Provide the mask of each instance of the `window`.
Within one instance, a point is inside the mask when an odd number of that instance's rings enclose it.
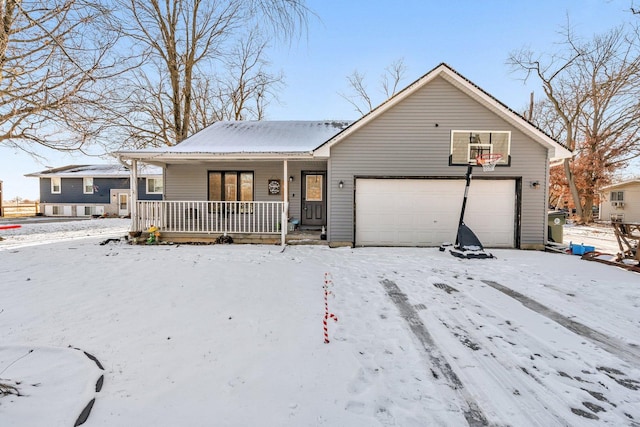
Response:
[[[316,201],[323,201],[323,175],[317,174],[318,175],[313,175],[306,175],[305,190],[305,199],[307,202]]]
[[[209,183],[208,200],[213,201],[243,201],[248,202],[254,200],[254,176],[253,172],[222,171],[220,172],[215,172],[209,172]],[[241,212],[245,209],[241,206]]]
[[[52,215],[62,215],[63,211],[61,206],[55,205],[53,206],[52,207]]]
[[[468,165],[469,163],[476,164],[476,157],[482,154],[503,154],[502,159],[496,164],[501,165],[510,165],[510,139],[511,133],[508,131],[451,131],[451,140],[450,165]]]
[[[612,191],[610,195],[610,201],[618,201],[623,202],[624,200],[624,192],[622,191]]]
[[[101,215],[104,213],[104,207],[102,206],[84,206],[80,208],[82,208],[82,212],[84,216]],[[80,211],[79,214],[80,216]]]
[[[61,178],[59,177],[52,177],[51,180],[51,193],[54,194],[60,194],[61,192]]]
[[[253,201],[253,172],[244,172],[227,171],[223,172],[209,172],[209,196],[208,200],[213,201]]]
[[[147,185],[146,190],[147,194],[162,194],[163,192],[163,179],[159,177],[155,178],[148,178],[146,179]]]
[[[84,179],[83,177],[83,193],[86,194],[93,194],[94,190],[93,182],[93,178],[89,177],[85,177]]]

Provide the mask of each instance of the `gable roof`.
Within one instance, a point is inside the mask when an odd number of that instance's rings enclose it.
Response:
[[[612,189],[635,184],[640,184],[640,178],[635,178],[637,179],[632,179],[624,181],[619,182],[605,186],[601,188],[601,191],[610,190]]]
[[[319,151],[323,151],[341,142],[350,135],[366,125],[425,86],[436,78],[441,77],[451,84],[530,137],[534,140],[551,150],[551,159],[558,159],[571,157],[572,153],[568,148],[557,141],[533,124],[462,75],[445,63],[442,63],[381,104],[325,143],[322,147],[318,147]]]
[[[193,135],[173,147],[152,148],[133,151],[123,151],[115,153],[124,157],[156,161],[219,157],[245,157],[249,158],[275,156],[312,156],[313,150],[347,127],[352,122],[342,121],[322,120],[324,121],[225,121],[217,122]]]
[[[101,164],[97,165],[69,165],[61,167],[49,169],[43,171],[26,174],[25,177],[36,177],[43,178],[50,177],[73,178],[89,177],[100,178],[129,178],[131,173],[129,169],[123,165],[119,164]],[[138,176],[142,177],[147,176],[162,176],[162,169],[151,165],[138,165],[139,172]]]

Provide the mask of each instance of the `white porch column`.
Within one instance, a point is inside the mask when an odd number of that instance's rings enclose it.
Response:
[[[134,159],[131,163],[131,176],[130,181],[131,199],[130,203],[131,203],[130,209],[132,221],[132,231],[141,231],[139,227],[138,208],[137,204],[138,200],[138,162]]]
[[[288,161],[284,159],[283,164],[283,193],[284,191],[283,200],[283,208],[281,220],[281,245],[284,246],[286,242],[286,236],[288,229],[288,207],[289,203],[288,190]]]

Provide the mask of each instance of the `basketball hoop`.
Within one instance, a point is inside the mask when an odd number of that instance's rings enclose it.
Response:
[[[494,171],[496,164],[502,159],[503,155],[498,153],[494,154],[493,153],[489,154],[481,154],[476,157],[477,164],[482,166],[483,171]]]

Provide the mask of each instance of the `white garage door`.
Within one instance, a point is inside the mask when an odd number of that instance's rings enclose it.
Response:
[[[456,233],[464,194],[465,180],[423,179],[358,179],[356,183],[356,246],[437,246],[445,242],[455,242]],[[474,232],[485,247],[514,247],[515,211],[515,180],[471,180],[464,221]]]

